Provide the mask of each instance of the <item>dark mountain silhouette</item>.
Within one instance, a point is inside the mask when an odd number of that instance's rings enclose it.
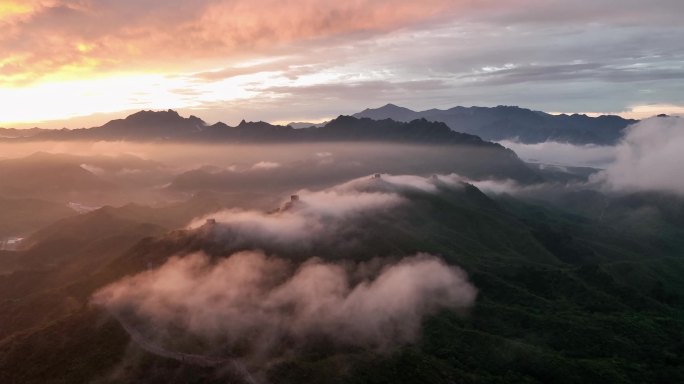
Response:
[[[477,135],[486,140],[517,140],[524,143],[538,143],[551,140],[576,144],[591,144],[608,145],[613,144],[621,138],[625,127],[638,121],[611,115],[592,117],[581,114],[565,114],[555,115],[514,106],[480,107],[456,107],[445,110],[435,109],[416,111],[389,104],[375,109],[368,109],[352,115],[359,118],[390,119],[404,122],[422,118],[432,121],[443,122],[455,131]]]
[[[124,119],[113,120],[99,127],[79,129],[45,130],[25,139],[36,140],[123,140],[193,142],[208,142],[261,143],[335,141],[376,141],[399,142],[422,144],[463,144],[479,146],[493,146],[475,136],[452,131],[446,124],[419,119],[403,122],[386,119],[376,121],[369,118],[358,118],[350,116],[341,116],[320,127],[313,127],[297,129],[290,126],[281,126],[263,122],[242,122],[233,128],[221,122],[211,125],[194,116],[183,117],[173,110],[166,111],[142,111],[129,116]]]
[[[475,162],[478,168],[476,174],[530,180],[534,179],[533,174],[512,151],[498,144],[485,141],[477,136],[453,131],[445,123],[429,121],[421,118],[407,122],[400,122],[390,119],[377,120],[347,116],[340,116],[321,127],[313,127],[296,129],[289,126],[274,125],[264,122],[242,122],[233,128],[221,122],[209,126],[199,118],[192,116],[186,118],[171,110],[161,112],[141,111],[123,119],[111,121],[102,126],[86,129],[63,130],[43,132],[24,140],[123,140],[151,142],[198,143],[246,143],[253,144],[337,142],[392,143],[449,146],[457,146],[464,149],[480,149],[488,155],[484,157],[462,152],[460,158],[463,163],[468,162],[476,157],[483,160]]]
[[[181,117],[176,111],[169,110],[160,112],[146,111],[141,111],[131,115],[123,119],[113,120],[100,127],[92,129],[95,135],[100,135],[105,137],[109,136],[117,138],[164,138],[168,135],[172,136],[183,136],[190,135],[195,132],[200,132],[206,127],[206,123],[200,119],[194,116],[186,118]]]
[[[211,125],[194,116],[182,117],[175,111],[141,111],[122,119],[113,120],[99,127],[76,129],[46,130],[34,129],[25,131],[5,129],[0,132],[0,140],[124,140],[201,142],[214,141],[239,142],[298,142],[321,141],[394,141],[420,143],[474,143],[481,141],[468,135],[475,135],[485,140],[518,140],[525,143],[537,143],[549,140],[579,144],[614,144],[622,135],[624,128],[637,121],[610,115],[595,117],[577,114],[569,115],[555,115],[513,106],[483,107],[456,107],[446,110],[432,109],[418,112],[391,104],[375,109],[367,109],[352,116],[342,116],[322,124],[296,123],[286,126],[274,125],[264,122],[241,122],[235,128],[221,122]],[[453,135],[446,129],[467,134]]]
[[[112,120],[99,127],[76,129],[46,130],[41,131],[30,137],[34,139],[60,140],[79,139],[108,140],[163,140],[189,136],[206,128],[206,123],[200,119],[194,116],[186,118],[180,116],[176,111],[170,110],[166,111],[141,111],[121,119]]]
[[[377,120],[347,116],[340,116],[321,127],[295,128],[263,122],[248,122],[243,120],[235,128],[220,122],[209,126],[196,116],[182,117],[177,112],[171,110],[162,112],[142,111],[123,119],[111,121],[100,127],[42,132],[30,138],[14,139],[39,141],[44,140],[121,140],[147,142],[182,143],[278,144],[321,143],[379,143],[439,146],[445,148],[454,148],[453,154],[447,155],[458,164],[442,172],[458,172],[468,177],[477,178],[487,177],[508,178],[523,181],[533,181],[539,178],[517,156],[514,152],[498,144],[486,141],[477,136],[452,130],[445,123],[428,121],[422,118],[404,122],[389,119]],[[346,176],[352,178],[377,170],[359,170]],[[77,172],[88,173],[83,168]]]
[[[361,112],[354,114],[357,117],[365,117],[377,120],[391,118],[398,121],[409,121],[420,117],[416,117],[418,113],[410,109],[392,104],[386,104],[385,106],[375,109],[368,108]]]
[[[489,147],[495,144],[486,142],[476,136],[452,131],[446,124],[439,122],[430,122],[424,119],[416,119],[409,122],[398,122],[392,119],[376,120],[365,118],[358,118],[351,116],[340,116],[320,128],[310,128],[294,131],[299,135],[312,141],[356,141],[361,140],[440,144],[463,144],[476,146]]]

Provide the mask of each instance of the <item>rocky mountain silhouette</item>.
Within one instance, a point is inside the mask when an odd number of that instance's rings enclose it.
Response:
[[[379,108],[367,109],[353,115],[358,118],[391,119],[404,122],[422,118],[431,121],[443,122],[455,131],[477,135],[486,140],[496,141],[505,140],[514,140],[526,143],[538,143],[548,141],[566,142],[576,144],[586,144],[609,145],[616,143],[622,136],[624,129],[637,121],[613,115],[605,115],[593,117],[582,114],[551,114],[515,106],[479,107],[463,107],[459,106],[445,110],[435,109],[416,111],[390,104]]]

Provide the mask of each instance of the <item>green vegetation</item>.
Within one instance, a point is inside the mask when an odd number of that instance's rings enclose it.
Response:
[[[356,239],[334,247],[322,240],[309,250],[313,254],[332,259],[352,256],[360,260],[381,256],[396,256],[422,251],[441,255],[446,261],[463,267],[480,293],[475,306],[466,313],[441,312],[425,321],[421,340],[388,354],[357,350],[313,351],[269,367],[264,375],[273,383],[548,383],[684,383],[684,266],[681,215],[665,211],[672,204],[660,204],[645,196],[639,204],[652,207],[649,224],[636,225],[620,200],[601,219],[580,209],[560,209],[557,205],[526,201],[505,196],[492,200],[470,185],[461,191],[444,191],[438,194],[416,193],[408,195],[412,202],[407,206],[366,218],[362,223],[339,234],[340,239]],[[72,271],[61,286],[52,280],[48,290],[17,298],[26,302],[65,301],[64,312],[0,340],[0,381],[9,383],[78,382],[226,382],[214,369],[194,367],[148,354],[127,343],[124,330],[104,312],[88,305],[88,297],[96,289],[127,274],[137,273],[171,255],[201,250],[220,258],[235,250],[212,237],[201,237],[201,231],[185,231],[144,239],[97,269],[87,262],[89,271]],[[130,206],[118,212],[110,208],[84,217],[124,214],[137,220],[117,220],[122,232],[128,225],[140,227],[145,210]],[[81,217],[60,223],[60,227],[92,222]],[[9,307],[16,308],[16,320],[29,305]],[[101,236],[105,232],[92,229],[89,236]],[[38,233],[51,238],[52,232],[46,230]]]
[[[472,189],[467,199],[448,196],[422,201],[422,214],[435,220],[412,218],[410,230],[424,233],[423,250],[440,253],[448,260],[465,267],[480,293],[476,306],[466,315],[444,312],[425,321],[423,340],[390,356],[347,357],[354,368],[342,379],[319,380],[322,361],[287,365],[287,369],[277,369],[277,382],[301,382],[303,378],[317,377],[316,382],[383,383],[511,383],[603,383],[684,382],[684,263],[681,229],[663,218],[658,224],[669,228],[656,237],[623,228],[616,221],[609,226],[581,215],[505,197],[495,202],[485,200]]]

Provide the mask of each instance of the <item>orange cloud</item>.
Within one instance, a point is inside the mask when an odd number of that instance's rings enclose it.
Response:
[[[429,0],[353,0],[338,2],[323,0],[284,1],[278,0],[201,0],[190,2],[178,0],[140,2],[125,0],[114,2],[91,0],[53,0],[49,1],[3,1],[0,10],[0,26],[5,31],[0,36],[0,57],[14,58],[0,62],[0,86],[19,86],[48,77],[63,79],[110,70],[136,71],[199,68],[199,64],[228,57],[243,57],[255,52],[271,49],[279,45],[356,33],[379,33],[430,19],[469,1]]]
[[[30,3],[17,1],[0,1],[0,21],[8,19],[15,16],[30,13],[33,9]]]
[[[262,0],[257,2],[259,8],[268,12],[256,9],[253,2],[240,1],[211,4],[203,14],[190,35],[204,41],[212,41],[223,47],[240,46],[255,46],[277,42],[285,42],[299,39],[318,38],[332,35],[362,31],[380,31],[427,19],[455,5],[459,1],[427,0],[421,2],[398,0],[355,0],[340,2],[313,0],[298,1],[294,7],[291,2],[275,0]]]

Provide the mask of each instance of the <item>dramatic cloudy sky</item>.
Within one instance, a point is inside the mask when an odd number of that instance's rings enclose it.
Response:
[[[319,120],[391,102],[415,109],[444,108],[459,105],[519,105],[552,112],[621,113],[639,117],[661,112],[684,113],[684,0],[351,0],[339,1],[317,0],[0,0],[0,126],[70,126],[95,124],[133,110],[175,108],[213,122],[221,119],[231,124],[241,119],[274,121]]]

